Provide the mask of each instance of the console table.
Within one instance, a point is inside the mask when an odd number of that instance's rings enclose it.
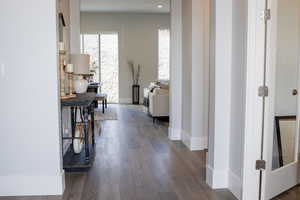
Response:
[[[96,98],[96,94],[92,93],[87,93],[83,94],[79,94],[74,98],[61,100],[61,108],[69,107],[71,110],[71,129],[72,135],[69,137],[63,137],[63,140],[71,140],[72,142],[67,151],[63,157],[63,166],[66,171],[84,171],[88,169],[92,166],[94,160],[95,152],[94,148],[95,144],[95,137],[94,130],[95,132],[94,119],[94,110],[95,106],[94,103]],[[80,116],[81,122],[84,126],[84,137],[75,137],[75,131],[77,120],[77,111],[80,111]],[[75,154],[73,150],[73,139],[84,139],[84,147],[80,154]],[[89,138],[89,131],[90,127],[92,131],[92,141],[90,145]],[[91,120],[91,126],[89,123],[89,115]]]

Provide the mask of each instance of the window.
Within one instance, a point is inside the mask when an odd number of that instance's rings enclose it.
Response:
[[[159,38],[158,44],[159,48],[159,52],[158,59],[159,57],[158,70],[158,79],[161,80],[169,80],[170,76],[170,33],[169,29],[159,29],[158,34],[158,40]]]
[[[81,53],[88,54],[90,55],[90,69],[95,72],[94,81],[97,82],[101,82],[101,92],[108,94],[108,103],[118,103],[119,99],[119,44],[118,33],[102,33],[100,34],[85,34],[81,35]]]

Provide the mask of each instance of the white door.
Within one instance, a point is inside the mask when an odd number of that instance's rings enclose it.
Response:
[[[271,19],[266,23],[267,28],[266,62],[265,81],[269,91],[268,97],[265,98],[265,104],[263,130],[264,134],[263,145],[263,157],[266,162],[266,169],[262,174],[262,182],[261,199],[270,199],[295,186],[299,183],[298,173],[299,135],[299,100],[298,96],[299,80],[300,34],[300,0],[267,0],[267,6],[271,12]]]

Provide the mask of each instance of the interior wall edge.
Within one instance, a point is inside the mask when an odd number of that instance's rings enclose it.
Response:
[[[221,170],[217,170],[213,168],[213,167],[208,164],[206,166],[207,178],[208,176],[206,183],[213,189],[223,189],[228,188],[228,171],[227,169]]]
[[[57,195],[61,195],[64,193],[65,185],[65,176],[64,172],[54,175],[41,175],[37,176],[33,175],[22,175],[0,176],[0,196],[40,196]]]

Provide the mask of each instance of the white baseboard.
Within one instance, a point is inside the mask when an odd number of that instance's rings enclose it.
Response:
[[[202,136],[204,137],[191,137],[190,140],[191,141],[190,144],[190,150],[193,151],[203,150],[207,149],[208,145],[206,144],[208,144],[208,140],[207,136]]]
[[[170,140],[175,141],[180,141],[181,139],[181,130],[172,128],[173,127],[169,127],[168,130],[168,136]]]
[[[132,99],[130,98],[123,98],[118,100],[120,101],[117,103],[122,104],[132,104]],[[143,101],[140,101],[140,105],[143,105]]]
[[[190,138],[190,134],[186,131],[182,130],[182,142],[190,149],[191,144],[190,141],[191,143]]]
[[[206,136],[200,137],[194,137],[190,136],[190,134],[185,131],[182,131],[182,139],[184,144],[192,151],[204,150],[207,149],[208,139]]]
[[[132,99],[130,98],[120,98],[119,101],[120,104],[132,104]]]
[[[0,176],[0,196],[37,196],[58,195],[63,195],[63,194],[65,187],[65,176],[63,171],[62,173],[56,176],[55,175],[51,176]]]
[[[228,170],[216,170],[211,167],[212,166],[207,165],[206,168],[206,175],[207,175],[206,179],[206,183],[213,189],[221,189],[228,188]]]
[[[206,181],[207,185],[209,185],[212,189],[213,187],[213,169],[208,165],[206,165]]]
[[[229,169],[228,185],[229,190],[233,193],[236,198],[240,200],[242,199],[242,183],[241,178],[234,173],[230,170]]]

